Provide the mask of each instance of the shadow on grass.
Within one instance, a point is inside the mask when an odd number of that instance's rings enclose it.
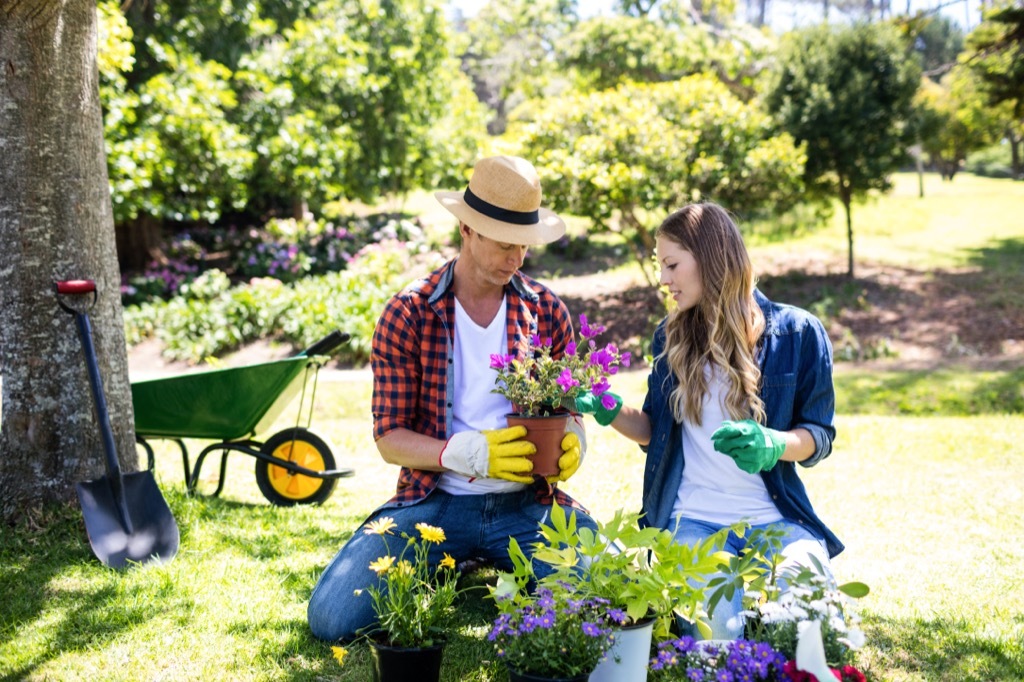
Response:
[[[908,416],[956,416],[994,414],[1024,414],[1024,367],[1012,370],[981,372],[935,370],[847,372],[835,376],[837,402],[836,411],[841,414],[903,415]]]
[[[919,618],[902,619],[867,617],[865,623],[871,648],[877,651],[882,665],[888,671],[900,670],[917,678],[945,682],[974,682],[1015,681],[1024,680],[1024,638],[1020,633],[1024,618],[1018,614],[1015,618],[1018,634],[1001,640],[983,635],[986,624],[948,618],[925,619]]]
[[[38,621],[48,612],[44,635],[32,638],[29,649],[36,653],[18,667],[0,671],[0,680],[22,680],[45,662],[66,652],[87,649],[99,640],[109,640],[145,621],[162,614],[166,609],[154,608],[152,601],[119,599],[118,588],[101,575],[109,572],[92,555],[85,532],[81,512],[76,505],[50,507],[28,515],[18,527],[5,529],[0,535],[0,602],[3,614],[0,620],[0,648],[6,648],[28,628],[39,627]]]

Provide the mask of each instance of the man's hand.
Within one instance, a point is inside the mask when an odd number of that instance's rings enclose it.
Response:
[[[576,399],[574,408],[576,412],[593,415],[598,424],[605,426],[610,425],[618,414],[623,404],[621,397],[609,391],[597,396],[588,391]]]
[[[566,428],[566,432],[561,442],[561,448],[563,452],[558,461],[559,469],[559,475],[548,476],[546,480],[550,483],[567,480],[579,469],[586,451],[586,439],[585,432],[581,423],[577,422],[577,418],[570,416]]]
[[[460,432],[449,439],[439,457],[439,466],[471,478],[499,478],[510,481],[529,484],[534,480],[530,475],[534,464],[527,456],[536,452],[535,445],[521,439],[528,433],[525,427],[518,426],[501,429]]]
[[[740,469],[751,474],[769,470],[778,462],[786,448],[786,441],[783,433],[763,426],[752,420],[734,421],[726,421],[712,434],[711,439],[716,450],[733,458]]]

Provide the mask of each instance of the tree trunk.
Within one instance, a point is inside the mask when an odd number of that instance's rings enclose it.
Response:
[[[854,277],[854,249],[851,206],[852,202],[852,193],[842,180],[840,180],[840,197],[845,211],[847,227],[848,259],[848,268],[847,275],[851,281]]]
[[[89,315],[118,451],[127,471],[136,469],[132,410],[119,287],[119,277],[98,94],[96,1],[92,0],[28,0],[0,3],[0,170],[0,345],[2,352],[2,420],[0,434],[0,517],[10,523],[26,510],[46,503],[74,501],[74,482],[96,478],[104,473],[101,439],[88,382],[84,357],[72,316],[58,308],[53,286],[58,279],[95,279],[99,299]]]

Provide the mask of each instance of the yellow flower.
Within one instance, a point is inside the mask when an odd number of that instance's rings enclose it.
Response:
[[[454,569],[456,564],[454,558],[448,554],[444,552],[444,557],[440,563],[440,566],[444,568]]]
[[[370,564],[369,568],[374,571],[379,575],[382,575],[386,573],[394,563],[395,559],[389,555],[379,558]]]
[[[349,654],[348,650],[342,647],[338,646],[332,646],[331,649],[335,658],[339,665],[344,665],[344,658]]]
[[[406,560],[402,560],[394,567],[394,571],[400,576],[410,576],[414,574],[414,570],[413,566],[410,562]]]
[[[385,516],[368,523],[364,531],[365,534],[374,534],[381,535],[390,534],[391,529],[397,527],[393,519],[393,518]]]
[[[436,527],[423,523],[418,523],[415,527],[420,533],[422,538],[427,541],[438,544],[445,541],[445,534],[442,528]]]

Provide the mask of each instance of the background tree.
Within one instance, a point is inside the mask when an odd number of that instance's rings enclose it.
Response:
[[[0,146],[4,151],[0,171],[0,281],[0,349],[2,353],[2,423],[0,429],[0,515],[6,522],[45,502],[74,500],[74,482],[96,478],[105,468],[81,347],[72,318],[58,308],[53,290],[55,279],[88,278],[96,280],[100,298],[91,315],[98,358],[119,452],[126,472],[136,469],[132,411],[119,292],[119,279],[98,92],[96,3],[90,0],[53,1],[30,3],[3,3],[0,10]]]
[[[905,162],[914,131],[907,124],[911,117],[913,98],[919,82],[920,68],[906,57],[906,50],[893,27],[882,24],[868,24],[839,28],[820,26],[795,32],[784,38],[775,74],[765,99],[768,109],[797,141],[806,145],[807,159],[805,178],[808,188],[823,197],[838,195],[846,214],[848,251],[848,277],[854,277],[852,201],[873,189],[884,190],[890,187],[888,176]]]
[[[648,278],[653,244],[653,229],[668,212],[683,203],[704,198],[716,200],[738,213],[787,208],[800,195],[804,156],[788,134],[776,135],[769,117],[755,106],[739,100],[722,84],[709,75],[696,75],[672,82],[657,84],[625,84],[614,89],[590,93],[576,93],[545,101],[543,106],[524,106],[511,123],[506,137],[520,154],[535,161],[545,186],[545,198],[554,208],[592,219],[597,227],[621,232],[634,247],[637,258]]]
[[[937,170],[944,179],[951,180],[961,168],[969,153],[981,149],[995,141],[1002,129],[999,125],[998,109],[990,106],[978,88],[977,80],[969,69],[958,65],[938,83],[928,79],[922,79],[921,87],[915,97],[915,111],[922,124],[919,134],[923,151],[928,154],[931,165]]]
[[[1012,108],[1013,120],[1005,132],[1011,147],[1012,168],[1015,179],[1024,179],[1024,166],[1022,162],[1021,145],[1024,138],[1024,3],[1012,2],[999,5],[985,14],[985,19],[967,38],[967,62],[981,80],[990,104],[1006,103]]]
[[[501,134],[505,128],[508,112],[524,100],[564,89],[566,83],[560,82],[554,64],[554,48],[578,21],[576,0],[490,0],[467,25],[468,44],[461,56],[463,70],[472,78],[477,95],[494,113],[487,129],[493,134]]]

